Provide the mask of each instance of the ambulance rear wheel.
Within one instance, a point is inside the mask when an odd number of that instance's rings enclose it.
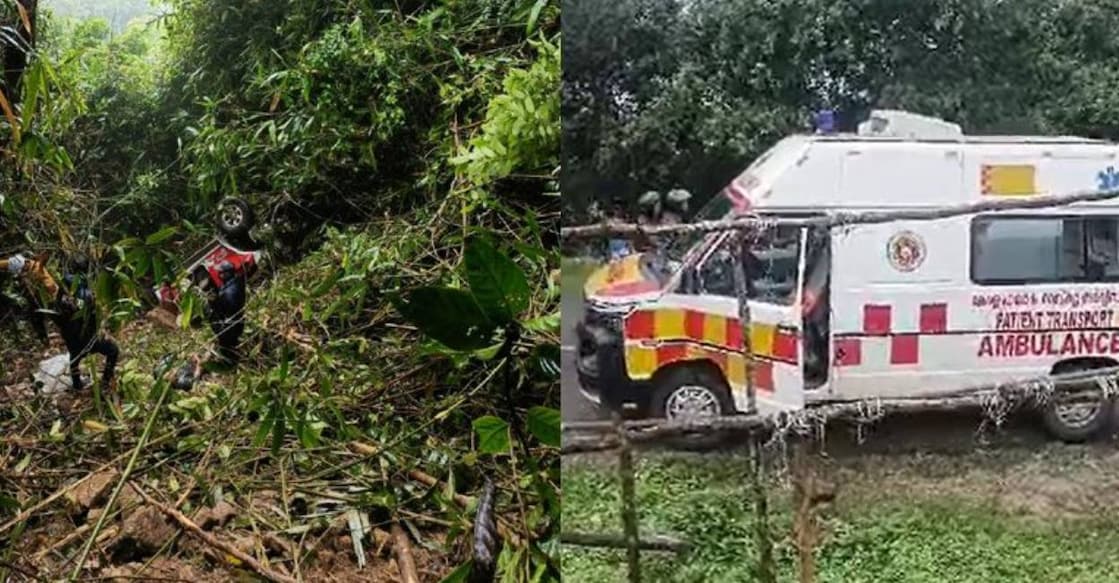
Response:
[[[1042,413],[1042,418],[1046,428],[1053,437],[1068,443],[1077,443],[1086,441],[1103,433],[1111,424],[1115,404],[1111,399],[1085,403],[1063,403],[1059,397],[1054,397],[1045,407]],[[1069,373],[1079,370],[1087,370],[1091,368],[1084,366],[1053,371],[1057,373]]]
[[[650,407],[650,416],[657,418],[677,419],[714,417],[728,415],[734,413],[734,404],[724,381],[711,371],[700,367],[681,366],[669,370],[654,381],[654,391]]]

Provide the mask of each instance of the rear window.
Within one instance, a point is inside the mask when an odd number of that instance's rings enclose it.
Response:
[[[971,275],[974,282],[986,285],[1019,285],[1044,283],[1110,281],[1119,280],[1119,217],[1083,216],[1043,217],[997,217],[988,216],[972,219]]]

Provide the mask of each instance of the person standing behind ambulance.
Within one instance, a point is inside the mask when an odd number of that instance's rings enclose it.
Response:
[[[667,194],[664,204],[659,223],[662,225],[678,225],[684,223],[688,212],[688,204],[691,196],[688,191],[681,189],[674,189]]]

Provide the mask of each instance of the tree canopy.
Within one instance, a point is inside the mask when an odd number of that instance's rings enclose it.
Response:
[[[894,2],[886,0],[686,0],[621,0],[617,2],[566,1],[564,23],[566,36],[563,97],[565,210],[577,218],[591,200],[632,199],[646,189],[688,188],[701,203],[781,136],[805,130],[812,110],[835,108],[841,129],[851,130],[873,108],[904,109],[953,121],[972,133],[1067,133],[1119,139],[1115,115],[1119,82],[1113,64],[1119,53],[1119,42],[1112,33],[1119,19],[1115,0],[1044,1],[965,0]]]

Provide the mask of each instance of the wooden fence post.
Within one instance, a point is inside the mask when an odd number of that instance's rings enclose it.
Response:
[[[757,572],[758,580],[762,583],[776,583],[776,568],[773,555],[773,545],[770,535],[768,509],[768,502],[766,490],[764,449],[759,436],[752,432],[749,437],[752,463],[751,484],[754,501],[755,519],[755,540],[758,547],[758,557]]]
[[[619,471],[621,484],[622,506],[622,519],[627,553],[628,577],[629,583],[640,583],[641,579],[640,568],[640,543],[635,495],[635,481],[632,450],[623,425],[619,416],[615,414],[614,419],[619,442]]]

